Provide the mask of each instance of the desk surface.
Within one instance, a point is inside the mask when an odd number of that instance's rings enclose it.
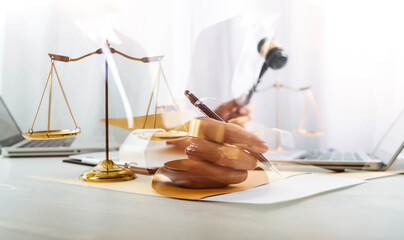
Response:
[[[39,175],[52,171],[60,175],[71,174],[78,175],[88,167],[63,163],[60,158],[0,158],[0,239],[94,239],[99,238],[126,239],[305,239],[398,239],[404,237],[404,175],[394,176],[370,181],[364,184],[299,200],[270,205],[254,205],[188,201],[126,193],[50,182],[27,178],[28,175]],[[404,158],[393,165],[394,169],[404,169]]]

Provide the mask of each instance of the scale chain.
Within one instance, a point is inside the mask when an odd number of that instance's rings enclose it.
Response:
[[[46,90],[49,80],[50,77],[52,72],[52,67],[51,65],[51,69],[48,75],[46,83],[41,97],[40,102],[35,115],[33,123],[30,130],[28,131],[30,132],[34,131],[33,130],[34,125],[36,121],[37,116],[39,112],[40,108],[44,95],[46,91]]]
[[[48,117],[47,136],[49,137],[50,125],[51,109],[52,92],[53,78],[53,71],[54,63],[52,60],[51,69],[50,85],[49,94],[49,100],[48,113]]]
[[[77,130],[78,127],[72,112],[69,104],[65,93],[63,87],[61,83],[61,81],[57,72],[55,65],[53,65],[53,68],[57,77],[59,84],[60,87],[66,103],[71,116]]]

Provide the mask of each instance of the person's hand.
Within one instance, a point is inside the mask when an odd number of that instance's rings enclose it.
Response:
[[[251,108],[251,104],[246,105],[241,107],[238,103],[236,98],[232,100],[224,103],[219,106],[215,111],[221,118],[227,122],[233,123],[243,127],[247,122],[251,120],[251,115],[250,117],[252,106]]]
[[[251,170],[257,167],[257,159],[245,150],[262,153],[268,150],[266,143],[255,135],[234,124],[221,122],[207,118],[203,118],[193,121],[197,121],[197,131],[191,129],[189,138],[188,139],[191,144],[186,148],[186,153],[189,159],[179,161],[175,161],[175,167],[181,170],[178,174],[170,173],[168,177],[176,184],[191,188],[208,188],[221,187],[242,182],[247,178],[247,170]]]

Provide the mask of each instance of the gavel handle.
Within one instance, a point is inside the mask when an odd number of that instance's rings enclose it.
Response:
[[[245,98],[244,96],[243,96],[239,98],[240,100],[240,102],[238,102],[239,106],[242,107],[248,104],[250,101],[253,95],[256,91],[257,86],[258,86],[261,81],[262,77],[268,68],[268,66],[265,62],[262,67],[258,78],[256,82],[249,91]]]

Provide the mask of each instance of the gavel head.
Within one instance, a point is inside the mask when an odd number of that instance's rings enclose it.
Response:
[[[258,51],[265,60],[265,62],[270,68],[275,70],[283,67],[286,65],[288,58],[287,54],[285,52],[276,41],[272,40],[267,39],[269,38],[263,38],[258,44]]]

